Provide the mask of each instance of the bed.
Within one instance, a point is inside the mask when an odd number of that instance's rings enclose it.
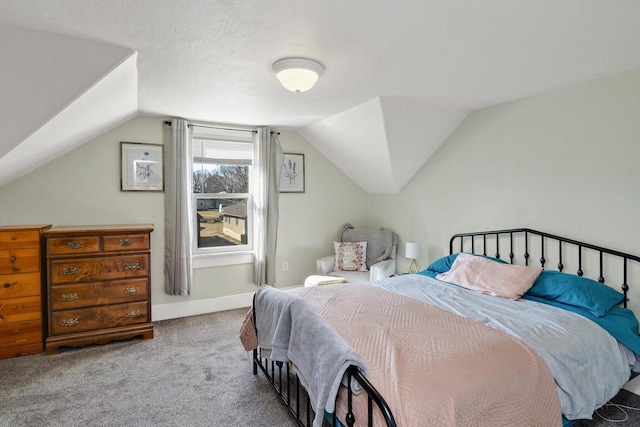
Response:
[[[530,229],[514,229],[457,234],[450,239],[450,256],[443,257],[418,274],[403,275],[366,284],[333,285],[284,291],[260,288],[247,321],[261,345],[254,349],[254,374],[262,370],[299,425],[316,427],[322,424],[358,426],[389,425],[570,425],[572,420],[590,418],[593,411],[614,396],[634,371],[640,371],[638,321],[627,307],[630,278],[639,275],[640,257]],[[500,276],[517,270],[516,279],[508,275],[504,285]],[[604,284],[606,279],[619,285],[620,292]],[[523,274],[532,284],[521,285]]]

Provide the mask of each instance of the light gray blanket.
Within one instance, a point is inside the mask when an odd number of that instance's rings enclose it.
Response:
[[[352,225],[347,223],[343,228],[339,237],[341,242],[356,242],[367,241],[366,260],[367,268],[371,268],[371,266],[379,262],[396,256],[393,252],[394,245],[398,245],[398,238],[397,234],[389,230],[377,230],[355,229]]]
[[[256,318],[256,328],[258,332],[258,342],[262,350],[262,355],[275,361],[292,362],[294,369],[308,394],[316,413],[312,427],[321,427],[325,410],[330,413],[334,412],[336,398],[340,384],[347,381],[343,379],[346,369],[351,365],[355,365],[366,375],[367,369],[360,355],[304,300],[296,294],[279,290],[269,286],[263,286],[257,291],[254,307]],[[359,388],[352,384],[353,392],[358,392]]]

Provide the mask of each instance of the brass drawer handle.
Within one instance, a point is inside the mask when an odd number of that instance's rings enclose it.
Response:
[[[140,269],[140,263],[126,263],[125,266],[125,270],[136,270]]]
[[[10,258],[10,262],[11,264],[15,264],[15,263],[17,259],[15,256],[11,256]]]
[[[140,292],[140,288],[138,287],[128,287],[130,288],[126,288],[125,293],[128,294],[137,294]]]
[[[72,301],[78,299],[78,294],[76,293],[69,293],[61,295],[60,299],[64,301]]]
[[[65,268],[62,268],[61,273],[64,275],[73,275],[78,273],[78,268],[74,267],[69,267]]]
[[[135,318],[140,316],[141,314],[139,310],[134,310],[126,312],[125,316],[128,318]]]
[[[77,318],[72,317],[62,320],[61,324],[64,326],[70,327],[71,326],[75,326],[77,323],[78,325],[79,319]]]
[[[77,241],[70,241],[66,244],[68,248],[73,249],[78,249],[84,247],[83,242]]]
[[[133,240],[131,239],[121,239],[119,242],[120,246],[129,246],[133,244]]]
[[[10,283],[4,283],[3,286],[5,288],[10,288],[13,284],[14,286],[17,285],[17,282],[12,283],[14,284]]]

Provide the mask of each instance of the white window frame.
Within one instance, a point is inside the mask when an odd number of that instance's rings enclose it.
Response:
[[[249,167],[249,193],[196,193],[192,192],[192,201],[194,208],[194,227],[198,227],[197,214],[197,199],[247,199],[247,221],[246,228],[248,236],[247,244],[198,248],[198,230],[194,229],[192,250],[193,268],[202,268],[218,266],[254,263],[253,238],[254,233],[253,204],[253,195],[254,169],[253,162]],[[227,131],[216,129],[194,127],[193,140],[206,140],[226,142],[238,142],[252,144],[253,149],[253,134],[249,132]],[[192,159],[190,172],[193,177],[194,163]]]

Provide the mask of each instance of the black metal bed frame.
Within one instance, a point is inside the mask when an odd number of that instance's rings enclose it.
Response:
[[[315,413],[311,405],[309,397],[297,376],[287,364],[282,362],[274,362],[262,357],[261,351],[256,349],[253,353],[253,372],[256,376],[259,368],[266,376],[281,401],[289,411],[299,426],[304,427],[311,427]],[[388,427],[396,427],[396,422],[386,401],[355,365],[351,365],[346,371],[347,379],[347,384],[352,384],[352,379],[358,382],[367,396],[368,403],[367,418],[367,426],[373,427],[373,403],[378,407]],[[347,426],[353,427],[356,419],[353,409],[353,394],[351,387],[347,387],[347,412],[345,420]],[[337,427],[339,422],[334,411],[329,421],[332,427]],[[269,365],[272,370],[269,372]]]
[[[584,250],[597,254],[599,267],[597,281],[604,284],[605,280],[604,272],[605,268],[604,254],[622,261],[622,283],[620,287],[624,295],[623,306],[627,308],[628,278],[628,261],[635,261],[640,263],[640,257],[630,254],[575,240],[527,228],[520,228],[516,229],[510,229],[464,233],[457,234],[451,237],[449,247],[450,254],[454,254],[454,243],[456,239],[460,240],[460,252],[465,252],[464,242],[470,240],[471,246],[470,253],[475,254],[475,241],[477,236],[482,238],[482,255],[491,256],[501,260],[500,243],[508,238],[509,261],[512,265],[515,259],[514,248],[514,238],[523,237],[523,256],[525,265],[529,265],[530,251],[532,249],[530,236],[539,236],[540,265],[544,269],[547,262],[545,255],[545,249],[549,249],[550,244],[557,244],[557,268],[561,273],[565,267],[563,260],[563,246],[570,246],[577,250],[577,266],[576,275],[584,276],[583,263]],[[495,253],[488,253],[488,238],[494,242]],[[501,239],[503,235],[505,239]]]
[[[624,295],[624,307],[627,307],[628,280],[628,261],[640,262],[640,257],[595,245],[527,228],[520,228],[455,234],[450,238],[449,253],[454,254],[454,243],[458,238],[460,242],[459,251],[476,254],[476,239],[482,239],[482,254],[501,259],[500,243],[508,239],[509,261],[512,265],[515,259],[514,248],[520,244],[523,248],[524,265],[529,265],[530,251],[539,251],[540,256],[539,261],[542,268],[546,267],[545,248],[549,254],[550,245],[557,244],[557,269],[562,272],[564,268],[563,247],[569,246],[577,250],[577,276],[583,276],[583,250],[589,251],[598,255],[599,273],[597,277],[598,282],[605,284],[604,270],[606,266],[604,255],[622,260],[623,267],[621,288]],[[297,376],[288,365],[281,362],[274,362],[262,357],[260,349],[253,351],[253,372],[256,376],[259,368],[265,375],[281,400],[293,416],[298,425],[302,427],[310,427],[314,417],[314,413],[308,396]],[[367,394],[368,402],[367,426],[373,427],[373,402],[378,407],[388,427],[396,427],[396,422],[386,401],[361,372],[353,365],[347,369],[348,385],[354,378]],[[348,427],[353,427],[355,420],[352,404],[353,392],[348,386],[347,397],[347,412],[345,421]],[[530,236],[539,237],[539,246],[533,249]],[[334,412],[331,422],[332,427],[339,425]],[[495,252],[491,254],[487,253],[492,240]],[[472,251],[465,251],[465,243],[470,241]]]

